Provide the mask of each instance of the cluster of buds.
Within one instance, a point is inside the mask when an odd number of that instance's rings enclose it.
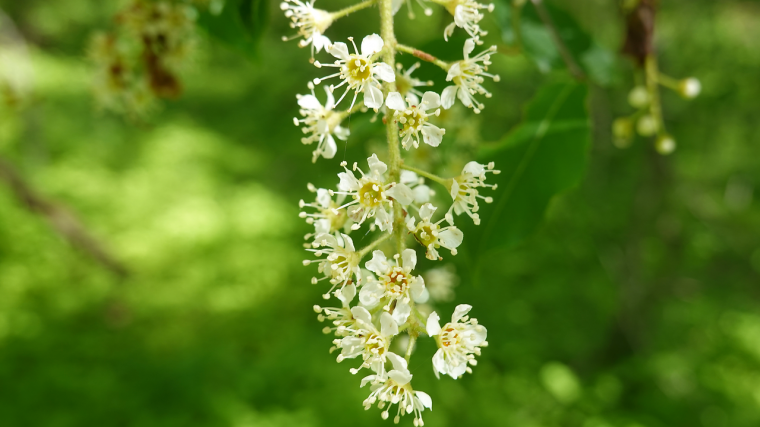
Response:
[[[305,235],[305,247],[313,256],[303,261],[304,265],[318,265],[311,283],[330,283],[321,293],[325,301],[335,297],[340,303],[314,307],[319,321],[327,323],[322,332],[334,335],[332,349],[338,362],[353,360],[349,370],[353,375],[366,370],[360,386],[370,385],[369,395],[364,402],[365,409],[377,405],[383,419],[392,418],[397,424],[404,415],[411,415],[415,426],[423,425],[423,411],[433,409],[431,396],[412,387],[413,376],[408,363],[415,350],[416,340],[424,335],[434,339],[439,349],[430,359],[436,375],[444,374],[456,379],[470,372],[486,342],[487,329],[468,316],[471,306],[458,304],[449,323],[442,326],[432,304],[453,299],[457,278],[451,267],[436,267],[421,274],[418,270],[418,249],[430,260],[442,262],[447,252],[454,256],[464,240],[464,234],[455,224],[455,218],[465,213],[474,224],[480,224],[479,204],[493,202],[482,190],[495,190],[497,185],[487,183],[488,173],[499,174],[493,163],[467,162],[459,176],[444,178],[404,163],[401,149],[416,150],[424,143],[434,148],[446,143],[446,131],[437,120],[442,110],[451,108],[458,101],[478,114],[485,106],[478,97],[492,97],[484,85],[486,78],[498,82],[500,77],[487,71],[496,46],[474,53],[486,33],[478,26],[484,12],[494,8],[471,0],[433,1],[445,7],[455,18],[443,33],[446,40],[458,26],[470,36],[464,44],[462,60],[446,62],[397,42],[392,33],[392,17],[404,3],[397,0],[368,0],[331,13],[314,7],[314,1],[286,0],[280,6],[298,34],[283,40],[300,38],[299,47],[311,46],[310,62],[318,68],[335,68],[333,73],[314,78],[307,84],[308,92],[296,96],[300,117],[293,120],[303,131],[302,143],[315,146],[311,160],[334,159],[338,150],[336,139],[349,142],[350,132],[345,122],[352,114],[370,111],[384,115],[388,145],[387,156],[371,153],[365,166],[343,160],[336,185],[330,189],[307,185],[314,199],[300,202],[301,216],[314,230]],[[331,41],[324,33],[339,18],[376,4],[380,7],[382,37],[376,33],[363,37],[359,46],[351,36],[348,43]],[[420,62],[407,69],[395,62],[396,51],[408,52],[442,69],[450,85],[441,91],[432,90],[433,83],[422,81],[412,76]],[[440,197],[448,206],[442,207],[429,183],[441,185]],[[375,237],[361,249],[355,245],[373,232]],[[360,232],[360,238],[351,238],[353,232]],[[314,58],[322,53],[328,59]]]
[[[134,0],[114,17],[116,26],[113,32],[93,34],[87,53],[95,68],[94,93],[99,107],[136,117],[144,116],[155,105],[157,99],[170,99],[178,97],[183,92],[179,72],[188,61],[194,48],[196,9],[189,2],[179,2]]]

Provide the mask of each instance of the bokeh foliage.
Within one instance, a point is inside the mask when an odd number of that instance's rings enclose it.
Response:
[[[142,124],[93,111],[83,50],[91,30],[108,27],[119,4],[81,0],[1,0],[0,7],[11,16],[29,42],[36,74],[33,103],[18,113],[0,118],[0,149],[41,192],[68,205],[131,270],[129,278],[118,279],[58,237],[41,218],[26,211],[6,188],[0,188],[0,426],[319,426],[386,425],[374,411],[365,414],[360,404],[366,394],[344,364],[336,364],[311,308],[323,291],[308,284],[311,271],[300,266],[302,237],[309,229],[297,217],[297,200],[307,196],[305,182],[334,186],[339,161],[359,159],[383,143],[381,125],[360,117],[351,123],[352,137],[333,160],[312,165],[291,119],[296,113],[294,94],[305,90],[305,81],[321,74],[306,63],[307,53],[279,40],[289,30],[275,3],[268,4],[267,28],[250,56],[213,38],[201,40],[194,65],[187,73],[185,95]],[[760,94],[760,6],[750,1],[673,0],[661,2],[657,45],[662,69],[675,76],[697,75],[705,86],[702,96],[689,103],[668,92],[664,98],[667,125],[680,147],[671,157],[657,156],[648,141],[639,140],[628,150],[613,148],[608,131],[613,117],[629,112],[624,100],[631,85],[630,68],[624,61],[610,79],[588,86],[588,109],[567,111],[570,122],[590,114],[590,152],[572,154],[588,161],[587,170],[561,176],[562,196],[539,194],[549,214],[530,217],[536,229],[517,228],[528,240],[478,256],[476,273],[464,252],[458,263],[457,301],[474,305],[473,313],[489,330],[489,343],[473,376],[436,381],[428,364],[434,349],[422,345],[413,361],[415,384],[435,399],[426,426],[749,427],[760,424],[760,207],[753,196],[760,182],[757,123]],[[445,135],[440,161],[476,151],[476,144],[520,150],[520,136],[536,117],[523,105],[564,84],[562,65],[550,57],[548,68],[517,54],[495,56],[493,69],[503,77],[483,113]],[[585,0],[549,2],[599,48],[590,52],[617,52],[621,39],[620,17],[613,2]],[[461,41],[438,42],[449,17],[439,10],[429,19],[399,19],[399,38],[450,60],[460,55]],[[334,27],[335,38],[377,31],[372,8]],[[493,217],[497,204],[480,213],[496,235],[509,232],[516,207]],[[495,15],[489,29],[495,43],[503,35]],[[421,163],[437,159],[423,149],[409,160]],[[556,176],[564,156],[555,168],[547,161],[545,176]],[[454,303],[437,308],[450,314]]]

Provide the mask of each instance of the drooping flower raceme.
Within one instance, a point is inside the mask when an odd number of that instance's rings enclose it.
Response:
[[[415,251],[411,249],[405,249],[401,255],[394,256],[394,264],[390,263],[382,251],[378,250],[373,252],[373,258],[365,264],[366,268],[376,274],[378,278],[370,278],[362,288],[359,295],[361,304],[370,309],[382,304],[385,311],[392,311],[393,318],[399,324],[404,324],[411,312],[411,305],[412,301],[424,303],[429,296],[425,289],[423,277],[411,275],[412,270],[416,267],[417,260]]]
[[[486,188],[497,189],[497,184],[485,184],[487,171],[498,175],[500,170],[494,170],[494,163],[492,162],[487,165],[483,165],[473,161],[466,164],[461,175],[451,180],[450,193],[453,200],[449,213],[453,210],[455,214],[467,213],[473,220],[477,226],[481,221],[477,212],[479,210],[478,199],[482,199],[487,203],[491,203],[493,199],[479,194],[478,188]]]
[[[466,372],[473,372],[468,365],[476,366],[475,355],[481,355],[481,347],[486,347],[488,344],[486,340],[487,334],[486,328],[479,324],[476,319],[467,317],[467,313],[473,308],[469,305],[461,304],[456,307],[451,322],[441,327],[439,323],[440,318],[436,312],[431,313],[427,321],[426,327],[428,335],[435,338],[439,348],[433,357],[433,364],[436,375],[441,374],[448,375],[455,379],[459,378]]]
[[[375,33],[364,38],[361,45],[361,54],[354,43],[355,54],[349,54],[348,46],[344,43],[338,42],[328,46],[327,51],[338,59],[332,64],[323,64],[318,61],[314,63],[319,67],[336,67],[341,70],[337,73],[313,80],[317,84],[326,79],[339,76],[342,82],[336,86],[330,86],[331,91],[347,84],[346,90],[336,104],[337,106],[351,89],[355,92],[351,106],[352,108],[359,93],[364,93],[364,103],[368,108],[379,109],[383,104],[383,95],[380,85],[380,80],[387,82],[395,82],[395,72],[387,63],[375,61],[375,55],[383,49],[384,42],[380,36]],[[349,40],[353,43],[353,38],[349,38]]]
[[[499,76],[487,72],[491,54],[496,51],[496,46],[492,46],[488,49],[471,58],[469,56],[474,49],[476,44],[474,39],[468,39],[465,43],[463,50],[464,59],[454,63],[450,66],[446,80],[454,83],[454,85],[446,87],[442,94],[442,106],[447,109],[452,106],[457,98],[466,106],[473,109],[474,113],[479,113],[485,107],[475,99],[473,95],[480,94],[489,98],[493,95],[481,85],[484,81],[484,76],[492,78],[496,83],[500,80]]]
[[[437,147],[440,143],[446,131],[428,122],[430,115],[438,116],[440,113],[440,96],[434,92],[428,91],[423,95],[422,100],[418,105],[414,105],[415,100],[411,98],[407,98],[408,106],[399,92],[393,92],[389,93],[386,101],[386,106],[394,111],[394,120],[401,125],[400,133],[402,140],[402,146],[408,150],[413,146],[418,149],[421,135],[424,142],[430,146]],[[435,110],[432,113],[427,110]]]
[[[392,216],[389,210],[395,201],[405,206],[412,203],[414,195],[409,187],[402,183],[386,182],[385,173],[388,167],[373,154],[368,160],[369,170],[366,174],[354,163],[353,170],[360,173],[361,177],[357,178],[352,171],[347,168],[345,162],[342,165],[346,171],[339,174],[340,182],[338,186],[340,191],[334,193],[347,195],[351,200],[342,206],[348,209],[349,217],[356,222],[352,225],[352,229],[358,229],[367,218],[375,217],[375,224],[383,231],[391,232],[393,228]]]
[[[304,119],[294,118],[294,125],[305,124],[302,130],[307,136],[301,139],[302,143],[309,144],[318,141],[317,148],[313,151],[312,162],[315,162],[321,156],[327,159],[333,158],[338,150],[334,136],[342,140],[346,140],[350,134],[349,130],[340,126],[345,114],[333,110],[335,106],[334,96],[329,89],[325,88],[327,98],[324,107],[314,94],[314,86],[310,81],[309,88],[312,94],[302,95],[297,95],[299,110]]]
[[[419,209],[420,220],[418,223],[413,215],[407,221],[407,227],[414,236],[417,241],[427,249],[426,258],[433,260],[438,260],[442,259],[438,253],[437,248],[444,247],[450,250],[453,256],[457,254],[456,248],[462,243],[463,237],[463,232],[453,225],[453,217],[449,214],[445,216],[450,225],[445,227],[439,226],[444,219],[434,223],[432,221],[432,216],[437,208],[430,203],[426,203]]]
[[[284,41],[299,37],[304,37],[299,43],[299,47],[303,47],[311,45],[311,57],[313,61],[315,51],[318,52],[330,45],[330,40],[323,35],[327,28],[332,24],[333,20],[332,15],[326,11],[314,8],[315,0],[304,2],[297,0],[285,0],[280,5],[281,10],[285,11],[285,16],[291,19],[290,27],[297,30],[297,34],[289,38],[283,36]]]
[[[425,408],[432,409],[432,400],[426,392],[412,390],[411,382],[413,375],[408,371],[407,361],[394,353],[388,353],[387,358],[391,361],[393,368],[386,376],[374,375],[366,377],[362,380],[362,387],[369,383],[375,384],[371,387],[371,393],[364,402],[364,407],[368,410],[374,403],[379,401],[379,407],[384,410],[381,414],[382,419],[388,419],[390,415],[390,409],[394,404],[399,405],[393,423],[399,423],[400,417],[408,413],[414,413],[413,426],[423,426],[422,413]],[[388,403],[388,409],[384,408]]]

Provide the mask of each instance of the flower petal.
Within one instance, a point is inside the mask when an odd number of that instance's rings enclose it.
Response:
[[[446,364],[445,362],[443,349],[439,349],[432,358],[432,362],[434,369],[435,374],[437,378],[440,378],[439,373],[446,375],[448,373]]]
[[[351,310],[353,317],[362,323],[364,327],[372,328],[373,326],[372,322],[371,315],[364,307],[360,306],[354,306]]]
[[[426,393],[421,391],[414,391],[415,395],[419,401],[424,407],[429,409],[432,410],[432,400],[430,396]]]
[[[369,270],[378,275],[386,274],[390,271],[391,267],[387,260],[387,258],[384,253],[380,250],[375,250],[373,253],[373,258],[369,261],[365,263],[365,267]]]
[[[340,190],[345,191],[358,191],[360,188],[360,184],[352,172],[348,171],[346,172],[342,172],[338,174],[340,180],[338,186]]]
[[[448,109],[452,107],[456,100],[456,96],[458,88],[456,85],[452,85],[445,88],[442,93],[442,104],[443,108]]]
[[[393,110],[397,110],[401,111],[405,110],[407,106],[399,92],[390,92],[387,97],[385,102],[387,107]]]
[[[426,185],[419,185],[413,189],[414,196],[414,200],[417,204],[421,204],[429,202],[431,194],[431,189]]]
[[[396,200],[404,206],[411,204],[414,200],[414,195],[409,187],[404,184],[399,183],[395,185],[386,191],[386,194]]]
[[[351,301],[352,301],[356,294],[356,287],[353,283],[345,286],[341,289],[336,292],[338,298],[342,303],[344,307],[347,307]]]
[[[388,82],[395,82],[395,74],[391,66],[383,62],[373,64],[373,73],[381,80]]]
[[[399,300],[396,305],[396,306],[392,315],[395,324],[402,325],[406,322],[408,318],[411,313],[411,306],[407,303]]]
[[[456,323],[456,322],[468,313],[472,308],[472,306],[467,304],[461,304],[456,307],[454,312],[452,315],[452,322]]]
[[[373,54],[381,51],[384,45],[383,39],[377,34],[372,34],[367,36],[362,40],[361,47],[361,55],[367,57],[373,55]]]
[[[426,330],[428,335],[432,337],[437,335],[441,332],[441,328],[439,323],[440,317],[434,310],[428,317],[426,324]]]
[[[321,154],[323,158],[328,159],[333,159],[337,152],[337,145],[334,138],[331,134],[327,134],[325,143]]]
[[[352,240],[350,236],[341,233],[341,236],[343,240],[343,247],[348,250],[352,252],[356,251],[355,250],[355,247]]]
[[[467,59],[469,58],[469,54],[473,51],[475,47],[475,43],[473,39],[471,38],[466,40],[463,50],[464,58]]]
[[[381,335],[384,337],[391,337],[397,335],[399,332],[398,327],[398,323],[395,321],[393,316],[387,312],[383,312],[380,317],[381,329]]]
[[[406,269],[415,269],[417,261],[416,252],[412,249],[405,249],[402,253],[402,257],[403,267]]]
[[[342,42],[336,42],[326,48],[326,51],[335,57],[341,60],[346,61],[350,59],[347,45]]]
[[[411,381],[413,377],[411,373],[407,370],[403,371],[396,370],[392,370],[387,375],[397,383],[402,386],[407,384]]]
[[[441,245],[449,249],[454,249],[461,245],[463,238],[463,233],[457,227],[451,227],[442,231],[438,234],[438,238]]]
[[[434,214],[437,208],[433,205],[430,203],[426,203],[421,206],[421,207],[419,211],[420,217],[424,219],[430,220]]]
[[[298,105],[302,108],[310,110],[319,110],[323,108],[321,104],[318,100],[314,95],[309,94],[300,97],[297,101]]]
[[[407,361],[402,357],[392,352],[388,352],[387,355],[388,360],[391,362],[394,370],[403,372],[404,371],[408,372],[408,368]]]
[[[424,93],[422,100],[422,104],[425,104],[425,110],[438,108],[440,106],[441,102],[440,96],[436,92],[428,91]]]
[[[443,135],[445,134],[445,130],[438,127],[429,123],[424,126],[422,131],[423,137],[423,141],[427,144],[433,147],[438,147],[442,140]]]
[[[378,109],[382,107],[383,101],[383,97],[382,90],[374,85],[370,83],[366,83],[363,90],[364,94],[364,103],[366,107],[374,109]]]

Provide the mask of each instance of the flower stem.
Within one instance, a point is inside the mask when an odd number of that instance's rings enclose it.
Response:
[[[359,253],[360,257],[362,258],[365,256],[376,247],[383,242],[389,239],[392,235],[391,233],[383,233],[383,236],[377,239],[362,249]]]
[[[405,358],[409,363],[412,353],[417,337],[416,335],[410,334],[410,337],[405,356]]]
[[[650,114],[654,119],[657,126],[657,132],[659,136],[665,133],[664,124],[660,102],[658,83],[658,74],[659,76],[657,61],[655,55],[649,54],[645,60],[646,83],[650,101]]]
[[[331,18],[334,20],[344,17],[354,12],[373,6],[376,2],[376,0],[366,0],[364,1],[337,11],[330,14]]]
[[[437,58],[430,54],[412,47],[407,46],[402,44],[396,44],[396,50],[407,53],[412,55],[420,59],[434,64],[446,71],[450,68],[450,64]]]
[[[438,183],[448,188],[450,187],[449,178],[448,180],[418,168],[404,164],[402,164],[401,167],[403,169],[408,170]]]

